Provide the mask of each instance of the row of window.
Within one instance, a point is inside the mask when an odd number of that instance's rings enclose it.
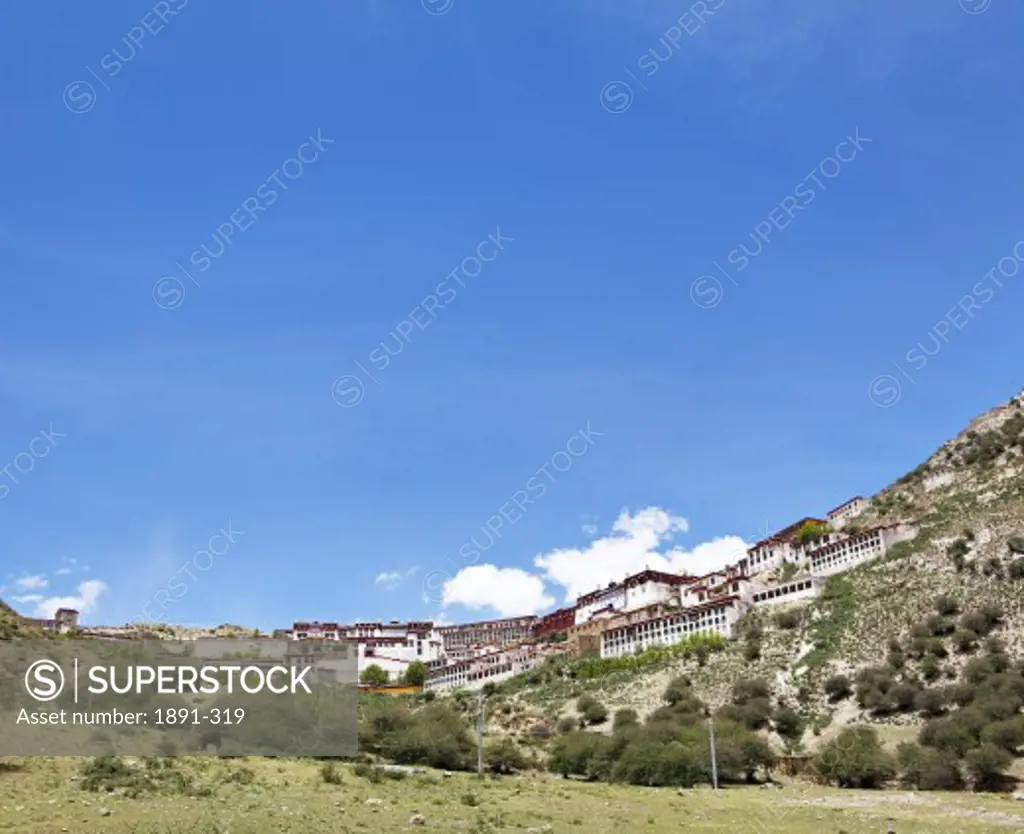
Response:
[[[603,641],[603,656],[618,656],[632,653],[638,646],[642,650],[654,645],[663,645],[667,643],[676,642],[681,638],[683,633],[701,633],[724,632],[725,618],[721,617],[716,619],[713,624],[703,624],[689,623],[684,627],[678,625],[658,634],[653,637],[644,636],[638,639],[628,638],[614,638]]]

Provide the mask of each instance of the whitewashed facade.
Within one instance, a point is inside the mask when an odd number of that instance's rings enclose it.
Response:
[[[470,659],[452,662],[437,666],[429,671],[425,685],[426,690],[443,691],[456,689],[477,690],[489,683],[496,683],[531,670],[553,656],[564,653],[564,648],[550,645],[527,645],[504,648],[500,651]]]
[[[312,639],[343,640],[356,644],[359,671],[360,675],[371,665],[377,665],[386,672],[391,680],[398,681],[412,662],[421,661],[428,664],[443,657],[443,640],[431,622],[401,622],[394,620],[388,623],[368,622],[345,625],[334,622],[296,622],[290,633],[291,639],[298,640]]]
[[[766,606],[792,603],[814,598],[819,595],[825,583],[824,578],[811,576],[798,579],[783,583],[772,583],[771,585],[754,590],[751,596],[752,603],[756,606]]]
[[[827,513],[827,517],[830,524],[836,529],[840,529],[851,520],[862,513],[870,506],[870,502],[861,496],[856,496],[845,503],[835,508]]]
[[[894,544],[913,538],[916,534],[916,530],[908,525],[893,525],[870,529],[823,546],[810,554],[811,572],[813,576],[824,577],[847,571],[859,565],[883,556]]]
[[[709,634],[716,633],[726,638],[731,637],[735,624],[747,607],[737,598],[728,597],[700,606],[694,607],[666,616],[619,626],[613,624],[601,634],[601,657],[618,657],[630,655],[656,645],[672,645],[693,634]]]

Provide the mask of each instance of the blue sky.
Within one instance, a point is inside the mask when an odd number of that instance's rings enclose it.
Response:
[[[0,358],[0,587],[26,612],[75,601],[94,624],[146,619],[284,628],[295,619],[472,618],[544,608],[645,563],[699,571],[730,556],[764,531],[880,488],[918,463],[975,415],[1019,390],[1020,281],[1022,92],[1019,40],[1024,10],[1006,0],[782,2],[524,2],[313,0],[298,13],[277,3],[115,2],[94,6],[6,3],[2,16],[5,187],[0,206],[0,270],[4,286]]]

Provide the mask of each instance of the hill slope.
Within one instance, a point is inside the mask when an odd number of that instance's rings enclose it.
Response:
[[[998,606],[1003,618],[994,631],[1012,659],[1024,658],[1024,554],[1024,514],[1024,393],[978,417],[954,439],[942,445],[926,462],[878,493],[856,525],[863,529],[879,522],[909,522],[920,530],[916,539],[897,545],[885,558],[831,579],[822,597],[805,606],[793,606],[803,615],[778,624],[779,609],[754,611],[741,626],[746,637],[731,643],[727,651],[711,655],[702,666],[693,660],[674,661],[643,673],[616,673],[604,679],[581,681],[562,678],[528,687],[520,679],[502,687],[514,700],[549,718],[573,712],[570,700],[585,691],[600,698],[610,710],[633,707],[643,716],[658,708],[666,684],[681,673],[690,677],[699,696],[714,707],[727,703],[735,682],[760,676],[771,685],[776,704],[791,706],[805,715],[809,728],[803,742],[813,750],[822,726],[833,725],[820,738],[830,738],[842,725],[867,721],[891,725],[917,725],[921,720],[912,713],[863,710],[853,698],[836,705],[825,696],[824,683],[835,674],[844,673],[852,679],[865,668],[903,662],[899,674],[912,681],[928,677],[926,654],[919,657],[926,620],[937,617],[936,600],[943,596],[956,603],[958,611],[931,624],[943,631],[955,627],[963,615],[986,606]],[[952,682],[974,654],[950,648],[938,664],[940,681]]]

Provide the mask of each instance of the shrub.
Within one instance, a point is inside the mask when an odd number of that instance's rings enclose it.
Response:
[[[953,634],[952,641],[957,650],[962,653],[969,653],[974,651],[977,647],[977,643],[979,638],[977,633],[971,630],[965,629],[961,629]]]
[[[195,793],[192,779],[179,769],[177,760],[165,758],[145,759],[145,766],[131,765],[118,756],[107,755],[91,759],[82,769],[81,789],[95,792],[112,792],[120,789],[126,796],[134,798],[146,793],[158,793],[188,795]]]
[[[971,751],[965,756],[965,766],[975,790],[995,790],[999,788],[1005,778],[1005,772],[1013,762],[1013,757],[1004,750],[990,743],[986,743]]]
[[[566,776],[573,775],[588,776],[588,769],[592,760],[600,754],[607,743],[607,739],[599,734],[583,732],[573,732],[558,738],[554,743],[548,765],[551,771]]]
[[[964,785],[960,772],[958,760],[954,754],[909,743],[899,744],[897,752],[901,778],[905,785],[922,790],[958,790]]]
[[[750,641],[745,644],[744,651],[744,658],[749,662],[758,660],[761,656],[761,643],[758,641]]]
[[[895,651],[890,650],[887,657],[887,662],[890,668],[898,672],[904,668],[906,663],[906,659],[902,651],[898,649]]]
[[[875,789],[879,787],[895,774],[895,762],[882,748],[874,729],[866,727],[853,727],[842,730],[837,738],[825,745],[814,761],[814,767],[824,781],[845,788]]]
[[[976,688],[969,684],[953,684],[944,690],[947,699],[950,703],[954,703],[961,707],[966,706],[972,702],[976,695]]]
[[[944,659],[948,656],[948,652],[942,640],[938,639],[933,639],[927,642],[927,653],[936,658]]]
[[[577,708],[582,715],[583,721],[589,725],[595,725],[603,723],[607,720],[608,715],[608,711],[606,707],[591,696],[583,696],[577,702]]]
[[[986,606],[976,611],[966,613],[961,617],[960,624],[961,629],[973,632],[981,636],[989,634],[1002,618],[1002,610],[994,606]]]
[[[909,683],[897,683],[887,694],[888,700],[891,705],[892,710],[905,712],[914,709],[917,696],[920,692],[919,688]]]
[[[954,615],[959,612],[959,606],[955,599],[947,595],[940,595],[934,602],[935,611],[941,616],[946,617]]]
[[[1021,747],[1024,746],[1024,715],[995,722],[986,726],[982,732],[982,740],[1005,750],[1012,755],[1017,756]]]
[[[919,740],[922,745],[946,751],[961,757],[980,743],[981,732],[986,723],[984,717],[973,708],[969,707],[955,712],[946,717],[933,719],[927,722],[919,733]]]
[[[639,721],[637,712],[632,709],[627,708],[618,710],[614,713],[613,722],[613,731],[618,731],[626,727],[638,726]]]
[[[383,780],[382,772],[380,768],[369,764],[365,762],[359,762],[353,766],[353,772],[355,775],[366,779],[372,783],[377,784]]]
[[[936,636],[941,636],[950,634],[954,632],[956,628],[955,623],[947,617],[937,614],[928,617],[925,624],[928,628],[931,635]]]
[[[927,650],[930,641],[927,637],[920,636],[911,638],[907,650],[908,656],[914,659],[919,659],[923,657]]]
[[[485,746],[484,755],[485,764],[492,772],[506,774],[524,770],[528,764],[524,755],[510,738],[506,737],[492,742]]]
[[[987,577],[991,577],[1002,578],[1002,561],[997,557],[990,557],[985,563],[982,569],[982,574]]]
[[[995,674],[995,670],[989,657],[978,657],[970,660],[964,667],[962,674],[963,680],[973,684],[979,684],[992,674]]]
[[[892,711],[894,704],[889,693],[896,684],[888,668],[869,667],[860,671],[857,678],[856,698],[859,705],[863,708],[871,710],[874,714],[882,714]]]
[[[579,721],[577,718],[570,716],[565,716],[558,720],[557,727],[558,732],[564,735],[565,734],[573,732],[579,729]]]
[[[948,546],[946,552],[952,558],[962,557],[966,556],[969,551],[968,543],[965,540],[958,538]]]
[[[376,664],[371,664],[360,674],[360,682],[373,686],[381,686],[386,684],[389,679],[388,673],[383,668]]]
[[[719,711],[718,715],[730,721],[737,723],[750,730],[755,730],[763,728],[768,725],[772,712],[770,701],[765,698],[752,698],[743,703],[730,705]]]
[[[1007,671],[1011,665],[1011,659],[1007,654],[1000,652],[989,654],[988,659],[994,673],[1001,673]]]
[[[777,733],[782,737],[793,740],[800,738],[803,732],[803,720],[799,713],[790,708],[783,708],[776,711],[773,720],[774,726]]]
[[[914,700],[914,708],[926,716],[933,717],[940,715],[945,712],[946,704],[946,696],[941,690],[935,689],[925,689],[918,692]]]
[[[1024,536],[1013,536],[1008,540],[1007,545],[1010,553],[1016,555],[1024,554]]]
[[[636,785],[691,787],[699,783],[708,781],[710,776],[709,755],[704,746],[677,740],[666,744],[644,736],[630,744],[615,763],[610,774],[612,779]]]
[[[1012,561],[1009,565],[1007,571],[1008,578],[1015,580],[1019,580],[1024,579],[1024,559],[1019,558]]]
[[[853,692],[853,688],[850,680],[846,675],[838,674],[831,677],[825,682],[824,687],[825,692],[832,702],[837,702],[850,696]]]
[[[770,698],[771,692],[769,684],[765,680],[758,678],[753,679],[743,679],[736,682],[732,689],[732,694],[733,702],[737,704],[744,704],[755,698],[766,699]]]
[[[399,764],[422,765],[449,770],[468,770],[475,762],[475,743],[469,738],[468,725],[464,718],[447,704],[437,700],[412,715],[408,715],[400,719],[392,731],[384,733],[379,745],[379,753]]]
[[[931,656],[924,659],[920,668],[921,676],[925,681],[930,683],[936,681],[941,675],[942,670],[938,660]]]
[[[780,612],[775,616],[774,620],[777,627],[784,630],[792,630],[797,628],[801,625],[803,618],[802,612],[796,610]]]
[[[691,681],[686,677],[677,677],[669,683],[663,695],[663,700],[671,706],[686,699],[692,697],[692,688]]]
[[[320,776],[323,783],[333,785],[342,784],[343,780],[341,772],[334,762],[326,762],[320,766]]]

